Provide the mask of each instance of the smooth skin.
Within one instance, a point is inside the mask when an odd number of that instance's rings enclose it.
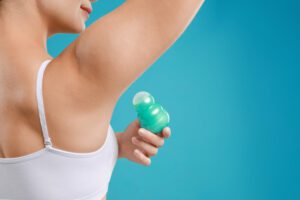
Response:
[[[43,82],[43,94],[48,130],[54,147],[73,152],[89,152],[94,151],[103,145],[114,108],[118,100],[128,87],[150,67],[181,35],[193,19],[203,3],[203,0],[128,0],[113,11],[98,19],[86,29],[85,23],[87,19],[81,5],[91,7],[94,0],[0,0],[0,137],[0,156],[5,158],[23,156],[44,148],[35,95],[36,76],[42,61],[46,59],[53,59],[45,71]],[[170,137],[171,133],[170,127],[166,127],[159,136],[144,130],[145,134],[139,135],[140,127],[136,118],[125,131],[116,133],[119,146],[119,158],[126,158],[132,161],[148,166],[151,162],[150,157],[156,155],[166,138]],[[58,33],[80,33],[80,35],[55,58],[51,57],[47,50],[47,39]]]

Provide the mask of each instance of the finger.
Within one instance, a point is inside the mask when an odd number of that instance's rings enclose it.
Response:
[[[135,149],[134,151],[134,155],[139,159],[140,163],[146,166],[148,166],[152,163],[151,162],[150,158],[146,157],[139,149]]]
[[[148,152],[143,148],[139,147],[138,148],[146,157],[150,158],[152,156],[148,154]],[[134,136],[136,138],[140,141],[144,141],[145,142],[142,137],[141,137],[138,135]],[[136,147],[138,146],[134,144]],[[132,140],[131,142],[133,143]],[[157,148],[156,145],[155,147]]]
[[[139,134],[145,141],[150,143],[156,146],[156,147],[160,147],[163,146],[164,142],[164,139],[161,137],[143,128],[140,128],[138,131]]]
[[[169,138],[171,135],[171,131],[170,127],[165,127],[161,133],[159,135],[164,138]]]
[[[149,156],[155,156],[158,152],[158,148],[144,141],[142,141],[136,138],[137,137],[132,137],[132,143],[136,145],[136,146],[141,148],[147,155],[146,154],[147,158]]]

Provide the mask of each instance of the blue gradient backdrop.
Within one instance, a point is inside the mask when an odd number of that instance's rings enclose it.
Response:
[[[134,83],[119,100],[113,115],[112,124],[116,132],[123,131],[136,117],[131,102],[135,93],[141,90],[149,91],[170,112],[172,136],[159,151],[158,155],[152,158],[152,166],[146,167],[123,159],[119,159],[112,177],[108,194],[108,200],[128,199],[133,200],[173,199],[234,200],[295,200],[300,199],[300,113],[300,93],[300,60],[300,2],[295,0],[279,1],[270,0],[254,1],[229,0],[225,1],[207,0],[194,20],[178,41]],[[60,34],[49,39],[48,46],[50,54],[55,57],[71,42],[76,38],[79,34]],[[89,25],[121,4],[119,0],[105,0],[94,3],[94,11],[86,24]]]

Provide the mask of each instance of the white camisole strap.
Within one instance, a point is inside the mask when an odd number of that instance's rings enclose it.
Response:
[[[38,71],[36,83],[36,93],[38,108],[40,122],[41,124],[44,141],[45,146],[52,146],[51,138],[49,137],[48,130],[47,126],[45,113],[43,99],[43,78],[44,72],[51,59],[48,59],[43,61]]]

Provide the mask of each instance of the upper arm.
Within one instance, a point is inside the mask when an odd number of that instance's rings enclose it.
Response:
[[[131,83],[135,80],[161,55],[170,47],[186,28],[196,14],[204,0],[128,0],[112,12],[97,20],[78,37],[75,42],[75,54],[78,61],[79,69],[81,74],[87,77],[96,84],[101,85],[106,91],[106,93],[116,98],[120,96]]]

